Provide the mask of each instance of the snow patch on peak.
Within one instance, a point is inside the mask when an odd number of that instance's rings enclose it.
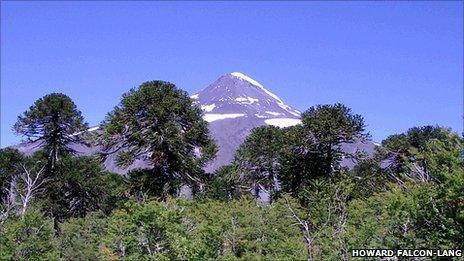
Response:
[[[93,127],[92,127],[86,130],[88,132],[92,132],[100,129],[100,126],[95,126]],[[72,137],[73,137],[81,134],[85,132],[86,131],[81,131],[74,133],[69,136]]]
[[[204,120],[208,122],[212,122],[217,120],[221,120],[231,118],[233,118],[242,117],[246,115],[242,113],[233,113],[231,114],[205,114],[203,117]]]
[[[242,80],[248,81],[249,82],[254,85],[259,87],[264,88],[260,83],[248,76],[242,73],[238,72],[229,73],[231,74],[231,75],[241,79]]]
[[[276,95],[264,88],[260,83],[246,75],[242,73],[238,72],[234,72],[229,75],[231,75],[240,79],[248,82],[258,87],[262,90],[267,94],[277,100],[278,102],[283,104],[283,101]]]
[[[255,102],[258,102],[259,100],[260,99],[256,99],[251,97],[239,97],[234,99],[236,100],[234,101],[237,101],[241,103],[247,104],[251,104]]]
[[[254,114],[254,116],[256,116],[258,118],[268,118],[268,116],[258,114]]]
[[[211,112],[216,106],[215,104],[211,104],[207,105],[203,105],[202,104],[201,109],[207,112]]]
[[[192,99],[198,99],[199,98],[199,94],[195,94],[189,97]]]
[[[275,116],[281,115],[282,113],[270,111],[265,111],[265,113]]]
[[[288,127],[296,125],[301,124],[301,120],[300,119],[288,118],[276,118],[274,119],[269,119],[265,120],[265,123],[269,125],[276,126],[282,128]]]

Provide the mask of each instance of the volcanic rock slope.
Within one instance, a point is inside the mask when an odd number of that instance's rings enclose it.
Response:
[[[217,156],[206,168],[206,172],[212,172],[220,167],[232,162],[236,150],[243,142],[252,129],[259,126],[270,125],[285,127],[300,124],[300,112],[284,103],[279,97],[265,88],[258,82],[239,71],[222,76],[206,88],[191,97],[194,101],[204,112],[203,118],[208,121],[211,134],[217,142],[219,149]],[[125,175],[130,170],[136,168],[143,168],[150,165],[143,159],[137,159],[135,163],[127,168],[120,168],[115,163],[115,155],[111,155],[104,162],[106,170]],[[371,141],[343,144],[343,149],[347,152],[354,152],[361,149],[371,156],[376,146]],[[71,144],[72,148],[80,155],[91,155],[100,151],[100,147],[87,147],[82,144]],[[31,154],[40,148],[42,144],[24,143],[14,146],[25,154]],[[356,163],[344,158],[342,165],[352,167]],[[88,131],[99,131],[97,126]]]

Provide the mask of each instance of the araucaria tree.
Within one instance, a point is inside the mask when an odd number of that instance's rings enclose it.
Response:
[[[48,168],[53,169],[59,157],[66,154],[71,154],[75,152],[67,145],[73,142],[80,142],[80,135],[75,134],[86,130],[87,126],[82,115],[70,97],[60,93],[51,93],[37,100],[29,109],[19,116],[17,121],[13,128],[16,133],[27,137],[29,141],[40,141],[44,143],[44,148],[48,154]]]
[[[343,157],[352,157],[343,151],[341,147],[343,143],[350,143],[369,136],[363,132],[365,127],[363,119],[360,115],[353,114],[349,108],[342,104],[336,104],[334,105],[320,105],[310,108],[302,114],[302,125],[288,128],[284,133],[284,144],[281,155],[279,177],[284,191],[296,194],[312,180],[320,177],[333,178],[341,169],[340,163]]]
[[[324,166],[321,167],[324,175],[332,175],[337,168],[342,156],[351,156],[343,154],[340,144],[345,143],[350,143],[358,139],[362,139],[368,135],[364,133],[365,125],[362,116],[357,114],[353,114],[349,108],[342,104],[338,103],[334,105],[319,105],[316,107],[312,107],[302,114],[302,120],[303,126],[315,140],[315,145],[316,149],[321,155],[324,160]]]
[[[164,194],[176,194],[182,185],[189,185],[193,188],[198,188],[202,183],[203,172],[202,167],[213,158],[216,152],[216,146],[209,134],[207,123],[201,118],[201,110],[193,104],[187,93],[179,89],[172,83],[161,81],[149,81],[123,95],[121,102],[113,111],[109,113],[103,124],[104,128],[103,137],[106,153],[117,153],[117,163],[121,166],[128,166],[140,157],[149,160],[152,178],[166,181],[162,189]],[[151,191],[145,191],[150,194],[159,194],[159,187],[157,186]]]
[[[278,127],[270,126],[264,126],[262,127],[254,128],[245,141],[236,152],[234,163],[237,167],[238,174],[242,176],[241,179],[245,181],[253,191],[255,196],[259,196],[259,192],[264,189],[273,197],[277,186],[277,176],[279,165],[279,153],[283,143],[282,136],[282,131]]]
[[[410,128],[406,133],[390,135],[389,137],[382,142],[382,150],[378,152],[383,153],[382,157],[390,163],[385,170],[397,181],[402,178],[393,174],[398,174],[405,177],[419,180],[425,182],[431,181],[434,178],[428,169],[427,165],[427,161],[419,156],[422,153],[426,150],[426,144],[432,140],[435,140],[448,143],[450,135],[453,136],[451,130],[437,126],[427,125],[429,126],[416,127]]]

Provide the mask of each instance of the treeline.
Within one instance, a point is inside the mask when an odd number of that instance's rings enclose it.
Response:
[[[237,151],[233,163],[209,174],[202,169],[215,155],[217,148],[199,109],[186,93],[167,81],[147,82],[123,95],[121,101],[106,117],[98,131],[87,132],[88,125],[71,99],[65,95],[53,93],[38,100],[20,116],[13,128],[16,133],[42,145],[40,150],[28,157],[11,147],[0,150],[0,260],[7,260],[323,260],[348,260],[352,248],[437,249],[464,248],[464,184],[463,139],[448,129],[437,126],[413,127],[405,133],[392,135],[382,142],[373,155],[367,155],[361,151],[350,153],[343,149],[344,145],[368,139],[363,118],[342,104],[313,106],[302,114],[302,124],[282,129],[270,126],[255,128]],[[142,169],[133,169],[123,176],[105,171],[102,162],[113,153],[119,166],[126,167],[141,159],[149,164]],[[78,156],[70,145],[75,143],[95,146],[102,149],[93,156]],[[192,200],[178,197],[185,188],[192,190]],[[354,168],[343,167],[342,160],[356,163]]]

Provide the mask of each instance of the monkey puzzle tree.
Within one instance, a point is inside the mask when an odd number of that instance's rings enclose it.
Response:
[[[43,209],[57,221],[61,221],[73,217],[81,217],[93,211],[101,211],[107,214],[119,205],[126,199],[124,195],[127,188],[124,178],[116,174],[104,171],[100,163],[98,158],[86,156],[84,157],[62,157],[54,170],[54,174],[55,178],[48,181],[45,185],[42,197],[40,198]]]
[[[70,97],[60,93],[51,93],[39,99],[26,111],[18,117],[18,121],[14,124],[13,129],[16,133],[27,137],[29,141],[39,141],[44,143],[44,148],[48,154],[48,168],[53,169],[59,157],[66,154],[75,153],[68,145],[73,142],[81,142],[80,136],[75,134],[86,130],[87,126],[82,115]]]
[[[279,158],[280,165],[279,168],[279,180],[281,183],[283,191],[292,193],[295,195],[313,179],[321,175],[321,168],[323,159],[316,148],[316,142],[313,136],[305,130],[303,126],[298,125],[287,128],[284,132],[283,137],[284,142],[282,145],[281,154]]]
[[[236,172],[236,165],[225,165],[216,170],[211,176],[206,185],[205,188],[198,198],[209,199],[213,199],[223,201],[230,201],[239,198],[248,192],[248,186],[244,185],[244,182]]]
[[[314,138],[316,142],[316,148],[317,150],[325,160],[323,161],[324,165],[322,168],[325,175],[332,175],[338,167],[340,159],[344,154],[340,146],[343,143],[350,143],[368,136],[368,135],[364,133],[365,129],[364,121],[361,115],[352,113],[350,109],[342,104],[338,103],[334,105],[319,105],[315,107],[312,107],[302,114],[302,121],[304,129],[308,131]]]
[[[280,159],[281,165],[279,175],[284,191],[291,192],[296,194],[313,179],[320,177],[328,177],[333,178],[337,172],[341,169],[340,162],[343,156],[350,156],[343,152],[341,146],[344,143],[349,143],[369,136],[364,133],[364,123],[363,118],[359,115],[353,114],[349,108],[342,104],[336,104],[334,105],[320,105],[310,108],[302,114],[302,125],[289,128],[284,133],[284,142]]]
[[[207,122],[202,119],[200,107],[194,106],[186,92],[179,89],[172,83],[161,81],[149,81],[123,95],[121,102],[113,111],[109,113],[103,124],[104,130],[102,135],[106,154],[117,153],[117,163],[121,166],[129,166],[135,159],[142,158],[149,160],[153,179],[163,178],[167,180],[162,190],[174,195],[181,186],[185,184],[195,187],[202,184],[203,171],[202,167],[213,158],[216,152],[216,146],[209,134]]]
[[[21,168],[20,164],[24,161],[24,155],[19,151],[15,149],[11,148],[0,149],[0,199],[3,199],[6,193],[6,185],[10,182],[12,177],[19,174],[21,172]]]
[[[274,196],[277,184],[277,173],[279,165],[279,153],[283,143],[282,136],[282,131],[277,127],[269,126],[260,127],[254,128],[244,142],[239,148],[236,153],[234,162],[240,175],[243,175],[243,179],[254,189],[255,196],[259,196],[261,186],[269,192],[271,197]]]
[[[425,182],[430,181],[433,179],[428,169],[427,162],[419,156],[425,150],[427,143],[433,140],[449,143],[451,137],[455,136],[450,130],[439,126],[429,126],[416,127],[410,128],[406,133],[390,135],[382,143],[383,150],[382,148],[383,157],[390,163],[386,170],[400,175],[405,175],[411,178],[418,179]]]

